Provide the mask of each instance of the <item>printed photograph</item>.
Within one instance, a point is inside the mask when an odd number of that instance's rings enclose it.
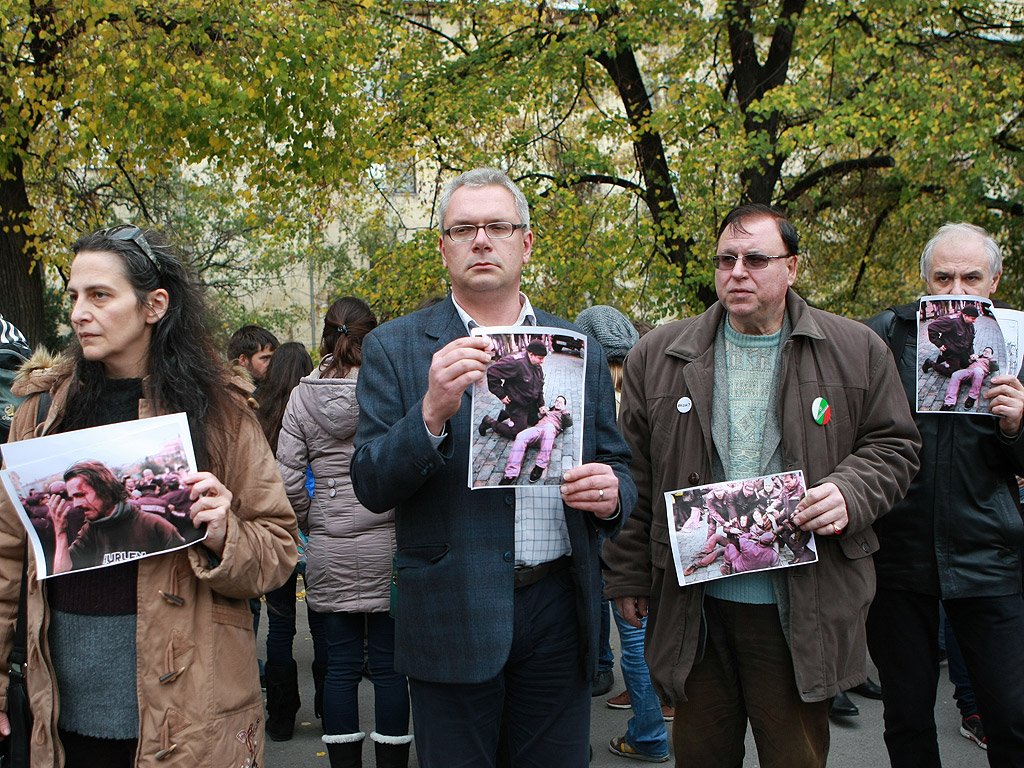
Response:
[[[671,546],[679,585],[685,586],[760,570],[792,567],[818,561],[813,533],[800,530],[792,521],[798,503],[805,493],[804,475],[800,470],[667,492],[665,498]]]
[[[486,335],[491,341],[491,361],[485,379],[471,388],[473,415],[470,443],[469,487],[473,489],[514,485],[526,488],[560,485],[563,472],[582,463],[582,435],[586,357],[586,336],[559,328],[529,326],[517,327],[474,328],[473,335]]]
[[[1,474],[4,487],[18,511],[40,567],[39,580],[71,572],[101,568],[186,547],[205,538],[205,527],[195,528],[190,517],[190,487],[181,479],[194,471],[195,459],[186,416],[182,413],[41,437],[4,446],[7,468]]]
[[[980,414],[991,414],[989,402],[981,393],[988,388],[991,377],[1007,370],[1008,364],[1002,330],[994,314],[991,301],[977,296],[926,296],[920,300],[918,318],[918,350],[917,411]]]
[[[1022,353],[1024,353],[1024,312],[1001,307],[993,307],[993,312],[999,324],[1004,340],[1007,362],[1006,373],[1019,376],[1022,368]]]

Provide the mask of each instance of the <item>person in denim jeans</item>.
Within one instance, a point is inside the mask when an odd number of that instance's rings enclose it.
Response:
[[[309,534],[305,580],[307,605],[320,614],[326,638],[327,664],[323,690],[323,737],[332,768],[354,768],[360,765],[365,732],[360,729],[358,690],[362,672],[364,639],[368,649],[368,666],[374,690],[374,729],[370,734],[378,768],[404,768],[408,763],[412,736],[409,732],[410,703],[406,678],[394,669],[395,620],[389,615],[394,551],[394,513],[375,514],[360,504],[352,491],[349,465],[359,412],[355,393],[363,338],[377,323],[368,305],[355,297],[341,297],[331,305],[325,319],[321,349],[323,356],[320,368],[300,381],[287,404],[277,451],[278,466],[301,530]],[[314,491],[311,499],[304,485],[307,465],[313,469]]]

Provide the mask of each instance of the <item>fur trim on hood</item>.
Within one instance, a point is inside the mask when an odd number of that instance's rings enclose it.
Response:
[[[13,394],[23,397],[40,392],[51,390],[56,382],[71,372],[72,368],[72,361],[62,355],[56,355],[41,346],[36,348],[32,355],[19,369],[11,389]]]

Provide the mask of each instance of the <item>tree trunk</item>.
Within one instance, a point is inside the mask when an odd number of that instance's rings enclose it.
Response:
[[[43,268],[41,263],[34,264],[35,250],[25,233],[31,209],[25,185],[22,160],[20,156],[11,154],[6,173],[0,179],[0,313],[21,330],[32,346],[41,344],[45,337]]]
[[[680,267],[684,281],[694,264],[691,240],[679,235],[682,216],[674,189],[662,138],[659,132],[650,129],[650,118],[653,108],[633,51],[630,47],[624,46],[614,52],[602,51],[593,57],[609,74],[619,94],[631,125],[636,133],[634,148],[638,167],[645,184],[644,198],[660,236],[665,258],[671,263]],[[702,283],[697,289],[697,299],[706,309],[717,300],[714,288]]]

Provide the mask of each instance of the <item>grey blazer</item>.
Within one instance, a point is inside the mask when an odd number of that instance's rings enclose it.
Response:
[[[469,491],[467,479],[471,399],[466,393],[459,411],[446,425],[447,437],[437,449],[428,437],[420,405],[428,386],[428,371],[432,355],[452,340],[467,334],[451,298],[444,302],[379,326],[363,340],[363,360],[357,387],[360,417],[350,471],[356,496],[363,505],[377,513],[395,509],[397,552],[396,669],[410,677],[431,682],[476,683],[495,677],[505,665],[511,646],[513,627],[514,518],[515,492],[510,488]],[[590,513],[564,508],[571,546],[585,674],[590,679],[596,674],[601,587],[598,530],[609,536],[618,530],[636,502],[636,489],[628,468],[630,453],[615,424],[614,391],[604,353],[597,343],[588,344],[583,461],[609,464],[619,479],[620,515],[603,522]],[[537,311],[537,324],[577,330],[563,319]]]

